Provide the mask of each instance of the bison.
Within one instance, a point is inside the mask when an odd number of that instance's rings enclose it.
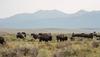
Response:
[[[43,41],[47,42],[52,40],[52,36],[51,33],[39,33],[38,36],[40,42]]]
[[[0,44],[2,44],[2,45],[6,43],[5,39],[3,39],[5,38],[0,36]]]
[[[58,40],[63,41],[68,40],[68,37],[66,36],[63,35],[65,34],[60,34],[56,36],[57,41],[60,41]]]
[[[93,33],[89,33],[89,34],[82,33],[78,34],[72,33],[72,37],[82,37],[89,38],[93,39]]]
[[[22,33],[18,32],[16,36],[17,38],[24,39],[24,35]]]
[[[24,32],[22,32],[23,36],[26,37],[26,33]]]
[[[38,39],[38,34],[32,33],[31,32],[31,36],[35,39]]]

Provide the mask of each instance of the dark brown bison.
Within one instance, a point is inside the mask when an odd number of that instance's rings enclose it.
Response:
[[[16,35],[17,38],[24,39],[24,35],[22,33],[18,32]]]
[[[24,32],[22,32],[23,36],[26,37],[26,33]]]
[[[43,41],[47,42],[52,40],[52,36],[51,33],[39,33],[38,36],[40,42]]]
[[[66,36],[63,35],[65,34],[60,34],[56,36],[57,41],[63,41],[68,40],[68,37]]]
[[[2,44],[2,45],[6,43],[5,39],[3,39],[5,38],[0,36],[0,44]]]
[[[32,33],[31,32],[31,36],[35,39],[38,39],[38,34]]]
[[[86,34],[84,33],[80,33],[78,34],[72,33],[72,37],[82,37],[89,38],[93,39],[93,35],[94,37],[93,33]]]

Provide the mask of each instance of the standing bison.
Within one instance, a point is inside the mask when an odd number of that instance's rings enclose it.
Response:
[[[6,43],[7,42],[3,39],[5,38],[0,36],[0,44],[2,44],[2,45]]]
[[[23,34],[19,32],[18,32],[16,36],[17,38],[24,39],[25,38]]]
[[[65,34],[60,34],[56,36],[57,41],[63,41],[68,40],[68,37],[66,36],[63,35]]]
[[[26,37],[26,33],[24,32],[22,32],[23,36]]]
[[[72,37],[82,37],[89,38],[93,39],[93,35],[94,37],[93,33],[86,34],[84,33],[80,33],[78,34],[72,33]]]
[[[35,39],[38,39],[38,34],[32,33],[31,32],[31,36]]]
[[[40,42],[43,41],[47,42],[52,40],[52,36],[51,33],[39,33],[38,36]]]

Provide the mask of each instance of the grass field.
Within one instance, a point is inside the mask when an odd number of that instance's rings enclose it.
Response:
[[[5,39],[7,43],[7,44],[2,46],[1,44],[0,46],[0,57],[100,57],[100,41],[98,40],[92,39],[94,40],[88,39],[83,39],[81,42],[80,40],[76,38],[76,40],[74,41],[70,41],[70,39],[66,41],[62,42],[57,42],[55,37],[56,33],[51,34],[53,35],[53,40],[49,42],[39,42],[38,40],[34,40],[30,35],[27,36],[25,40],[20,39],[16,39],[16,38],[15,34],[3,34],[3,37],[5,37]],[[69,37],[72,35],[69,34],[65,34]]]

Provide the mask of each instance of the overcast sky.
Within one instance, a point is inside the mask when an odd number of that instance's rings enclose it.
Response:
[[[95,10],[100,10],[100,0],[0,0],[0,18],[2,18],[14,15],[20,13],[32,13],[38,10],[56,10],[54,9],[60,10],[67,13],[73,13],[81,9],[90,11]]]

